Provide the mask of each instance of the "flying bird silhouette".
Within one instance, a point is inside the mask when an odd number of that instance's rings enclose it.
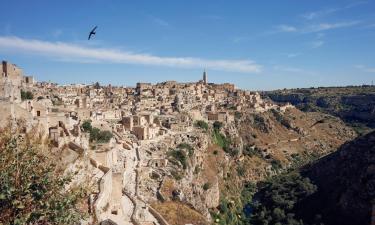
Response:
[[[90,40],[92,36],[96,34],[95,29],[96,31],[97,27],[96,25],[90,32],[88,38],[88,40]]]

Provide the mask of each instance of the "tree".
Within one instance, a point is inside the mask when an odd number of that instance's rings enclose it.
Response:
[[[195,122],[195,126],[205,130],[207,131],[208,129],[208,125],[205,121],[201,120],[199,120]]]
[[[213,128],[217,130],[221,130],[220,129],[223,125],[221,122],[217,121],[216,120],[213,124]]]
[[[67,190],[65,188],[70,181],[70,177],[65,175],[61,172],[57,172],[56,167],[55,160],[46,154],[43,150],[42,142],[38,139],[34,133],[26,134],[22,134],[18,131],[11,130],[9,127],[0,131],[0,224],[70,224],[77,223],[82,217],[76,206],[83,199],[84,195],[83,189],[79,187]]]
[[[303,224],[303,222],[296,220],[294,214],[295,209],[294,208],[297,203],[314,193],[318,189],[315,185],[311,183],[309,179],[302,177],[299,173],[291,172],[292,173],[278,175],[260,185],[260,189],[257,194],[257,201],[250,203],[252,207],[251,224],[285,224]]]
[[[97,141],[101,143],[106,143],[110,141],[110,140],[113,136],[113,134],[109,131],[100,131],[98,135]]]
[[[90,132],[90,141],[96,141],[98,139],[100,131],[100,129],[96,128],[92,128]]]
[[[92,129],[91,120],[85,120],[82,124],[81,126],[84,131],[87,132],[91,132]]]

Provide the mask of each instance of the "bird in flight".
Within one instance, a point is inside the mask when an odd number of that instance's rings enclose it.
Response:
[[[96,25],[90,32],[88,38],[88,40],[90,40],[92,36],[96,34],[95,29],[96,31],[97,27]]]

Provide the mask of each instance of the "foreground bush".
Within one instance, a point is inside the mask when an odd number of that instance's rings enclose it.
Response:
[[[0,131],[0,224],[73,224],[79,221],[81,215],[76,207],[78,202],[84,197],[83,190],[79,188],[75,188],[72,190],[65,190],[66,185],[70,182],[70,177],[64,175],[56,172],[56,166],[53,159],[46,154],[46,149],[43,150],[43,146],[38,139],[31,135],[20,134],[20,132],[7,128]]]

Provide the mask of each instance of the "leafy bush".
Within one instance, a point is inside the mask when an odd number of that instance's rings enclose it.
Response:
[[[217,121],[216,120],[213,124],[213,128],[217,130],[220,130],[223,125],[221,122]]]
[[[193,154],[194,153],[194,149],[190,144],[186,143],[180,143],[177,147],[177,148],[182,150],[183,149],[187,150],[189,154],[190,158]]]
[[[86,132],[91,132],[92,129],[91,120],[85,120],[82,124],[81,126],[85,133]]]
[[[280,161],[275,159],[274,158],[271,162],[272,169],[276,171],[277,171],[281,169],[282,169],[282,165]]]
[[[175,150],[171,150],[167,153],[168,155],[169,156],[181,163],[181,164],[185,170],[187,167],[187,157],[185,152],[181,150],[177,150],[179,149]]]
[[[207,131],[208,129],[208,125],[205,121],[201,120],[199,120],[195,122],[195,126],[205,130]]]
[[[21,100],[29,100],[33,99],[33,93],[29,91],[27,91],[21,90]]]
[[[175,170],[173,170],[172,169],[171,174],[175,180],[181,180],[183,177],[183,175],[179,172]]]
[[[237,149],[230,148],[231,141],[225,135],[221,134],[218,130],[214,129],[213,134],[213,139],[214,143],[220,146],[224,151],[232,156],[234,156],[239,153]]]
[[[92,128],[90,132],[90,141],[92,142],[98,140],[99,135],[100,131],[100,129],[96,128]]]
[[[260,148],[259,150],[259,148],[248,145],[246,145],[243,150],[243,154],[246,156],[252,157],[256,156],[260,158],[262,158],[262,152]]]
[[[98,135],[97,142],[102,143],[108,143],[113,136],[113,134],[109,131],[100,131]]]
[[[84,131],[85,132],[89,132],[90,134],[90,140],[91,142],[95,141],[99,143],[108,143],[113,136],[113,134],[109,131],[101,131],[101,130],[97,128],[93,128],[90,120],[85,120],[82,124],[81,126]]]
[[[24,139],[18,131],[11,130],[8,128],[0,131],[0,224],[76,224],[81,218],[81,214],[76,207],[79,202],[84,196],[84,191],[79,187],[74,189],[66,190],[65,187],[71,180],[69,176],[57,172],[55,162],[43,152],[42,147],[36,139],[34,134],[26,135]]]

